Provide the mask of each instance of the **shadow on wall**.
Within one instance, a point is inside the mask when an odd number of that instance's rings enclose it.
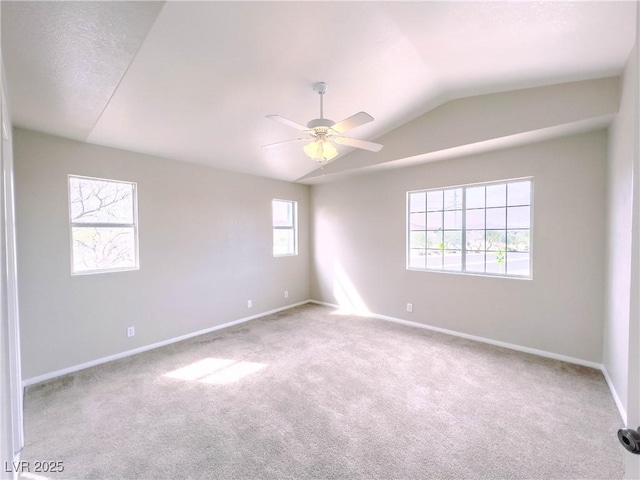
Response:
[[[333,293],[337,303],[340,308],[333,313],[345,315],[352,314],[363,316],[370,316],[370,312],[364,302],[350,278],[337,260],[334,260],[333,269],[333,274],[334,278],[333,285]]]

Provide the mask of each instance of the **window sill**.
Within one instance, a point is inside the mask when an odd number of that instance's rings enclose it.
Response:
[[[533,280],[533,276],[524,276],[508,275],[485,273],[447,271],[445,270],[432,270],[406,267],[407,272],[408,271],[429,273],[444,274],[476,277],[497,278],[519,280]]]
[[[136,271],[140,270],[139,266],[135,266],[137,267],[107,269],[91,270],[75,272],[71,272],[71,276],[77,276],[92,275],[99,274],[116,273],[132,271]]]

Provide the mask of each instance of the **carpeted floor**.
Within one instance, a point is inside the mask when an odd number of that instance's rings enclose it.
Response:
[[[94,479],[355,479],[620,479],[623,475],[622,449],[617,444],[616,432],[621,422],[601,372],[581,367],[423,330],[363,317],[336,315],[329,307],[307,305],[29,387],[25,399],[26,445],[21,457],[23,461],[63,461],[64,471],[58,474],[38,474],[45,478]]]

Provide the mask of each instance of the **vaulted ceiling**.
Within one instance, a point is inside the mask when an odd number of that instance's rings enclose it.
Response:
[[[324,100],[324,116],[338,121],[364,109],[376,120],[349,132],[349,136],[367,140],[383,139],[386,147],[377,154],[338,146],[341,155],[325,169],[330,173],[351,164],[354,171],[374,164],[403,165],[402,159],[428,160],[426,154],[466,144],[462,140],[443,147],[419,144],[407,152],[392,143],[402,141],[395,133],[403,126],[409,131],[442,134],[428,126],[438,119],[474,118],[473,99],[459,108],[461,100],[484,96],[487,104],[512,102],[511,110],[518,110],[520,100],[531,109],[540,97],[555,103],[568,97],[559,89],[543,90],[557,84],[575,85],[572,103],[557,107],[552,124],[566,122],[561,108],[575,109],[595,96],[596,108],[574,122],[601,124],[616,110],[610,94],[615,82],[590,80],[620,75],[635,42],[635,2],[504,2],[107,2],[19,2],[1,1],[1,38],[13,125],[82,141],[284,180],[313,183],[318,165],[304,154],[299,143],[263,149],[264,145],[301,136],[300,132],[264,117],[275,113],[302,124],[319,116],[319,99],[311,86],[320,80],[329,83]],[[507,123],[496,135],[510,133]],[[527,92],[519,97],[500,92]],[[498,109],[489,113],[501,116],[505,111]],[[476,113],[478,126],[485,120]],[[513,113],[503,121],[513,123]],[[543,130],[544,122],[533,129]]]

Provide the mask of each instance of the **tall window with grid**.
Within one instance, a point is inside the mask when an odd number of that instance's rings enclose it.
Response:
[[[297,202],[293,201],[273,199],[272,203],[273,237],[273,256],[288,256],[297,255]]]

